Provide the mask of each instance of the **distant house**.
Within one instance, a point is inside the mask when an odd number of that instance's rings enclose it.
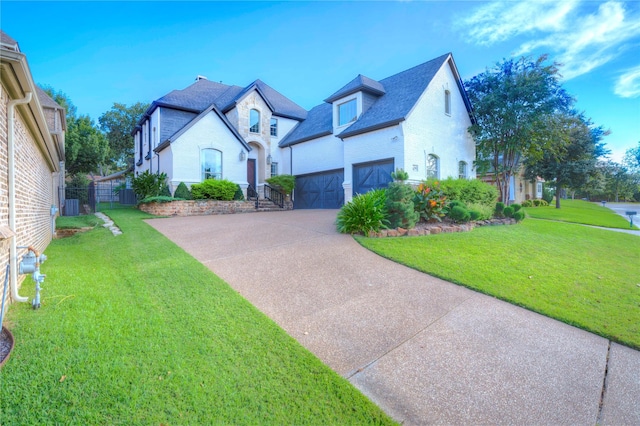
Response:
[[[184,90],[175,90],[154,101],[134,131],[136,156],[136,174],[146,170],[166,172],[172,191],[181,182],[192,184],[210,177],[228,179],[239,184],[244,191],[250,186],[260,193],[266,178],[279,174],[292,174],[296,176],[294,208],[338,208],[356,194],[387,185],[392,171],[401,168],[408,172],[410,182],[418,182],[429,177],[443,178],[454,177],[474,178],[475,143],[467,131],[473,120],[472,110],[452,55],[446,54],[425,63],[378,81],[359,75],[327,98],[323,103],[307,111],[260,80],[243,87],[212,82],[202,77]]]
[[[11,294],[13,301],[27,301],[18,295],[18,286],[24,275],[18,276],[17,263],[27,251],[19,247],[31,246],[41,252],[47,247],[55,231],[55,216],[60,208],[59,189],[64,186],[64,145],[66,126],[64,109],[34,84],[25,54],[20,51],[18,43],[0,30],[0,71],[1,75],[0,98],[0,267],[3,281],[6,264],[11,264],[10,272]]]

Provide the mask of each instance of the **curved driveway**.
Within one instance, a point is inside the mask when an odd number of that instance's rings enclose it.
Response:
[[[328,365],[346,378],[400,423],[408,424],[640,424],[640,353],[592,334],[490,297],[427,275],[382,258],[361,247],[350,236],[337,234],[334,224],[336,210],[295,210],[297,211],[156,219],[147,221],[208,267]]]

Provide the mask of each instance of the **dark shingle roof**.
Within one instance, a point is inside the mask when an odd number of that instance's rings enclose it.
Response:
[[[231,109],[248,93],[254,89],[258,91],[274,114],[280,116],[300,120],[304,120],[307,115],[307,111],[278,92],[265,83],[258,79],[249,85],[237,92],[233,91],[229,91],[224,98],[231,98],[226,100],[226,104],[216,101],[217,105],[224,113]],[[232,93],[235,95],[231,97]]]
[[[42,89],[38,86],[36,84],[36,92],[41,105],[41,106],[50,108],[55,109],[63,109],[61,105],[60,105],[54,100]]]
[[[280,148],[303,142],[308,140],[327,135],[332,134],[333,129],[332,124],[332,105],[327,103],[323,103],[311,109],[307,114],[307,118],[295,127],[279,144]]]
[[[407,116],[444,62],[450,57],[448,53],[437,58],[384,79],[379,82],[360,75],[329,97],[326,102],[334,100],[360,90],[371,92],[376,88],[380,97],[354,123],[337,136],[343,138],[390,126],[405,120]],[[279,146],[284,147],[306,141],[325,134],[330,134],[333,130],[333,117],[332,106],[329,102],[313,108],[310,112],[307,119],[301,123],[284,139],[280,142]]]
[[[4,32],[4,31],[0,30],[0,43],[2,44],[2,48],[13,50],[19,52],[19,47],[17,41]]]
[[[325,100],[325,102],[331,103],[338,99],[360,91],[371,93],[375,95],[381,95],[385,93],[384,86],[379,82],[360,74],[355,78]]]
[[[446,54],[437,58],[384,79],[380,81],[387,92],[382,96],[350,126],[337,136],[341,138],[347,137],[399,123],[405,119],[444,62],[449,58],[450,54]]]
[[[181,90],[175,90],[160,98],[154,102],[154,104],[190,110],[198,113],[209,107],[215,100],[226,92],[231,86],[226,85],[214,82],[205,79],[201,79],[186,88]],[[155,108],[153,104],[151,108]]]

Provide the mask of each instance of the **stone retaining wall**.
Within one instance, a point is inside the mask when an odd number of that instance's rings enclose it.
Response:
[[[405,229],[401,228],[382,230],[377,233],[370,234],[369,237],[388,237],[411,236],[420,236],[444,233],[467,232],[473,230],[476,226],[512,225],[516,223],[515,219],[506,218],[504,219],[495,219],[472,222],[464,224],[442,223],[419,223],[414,229]]]
[[[227,201],[205,200],[185,200],[183,201],[175,201],[163,203],[153,202],[140,204],[139,209],[147,213],[160,216],[185,216],[208,215],[230,214],[256,212],[255,201]]]

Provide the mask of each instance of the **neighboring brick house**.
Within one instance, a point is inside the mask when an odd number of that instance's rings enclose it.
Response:
[[[26,252],[21,246],[31,246],[42,253],[50,242],[55,231],[55,207],[59,209],[58,193],[64,177],[64,138],[66,127],[65,110],[35,85],[26,59],[15,40],[0,30],[0,263],[1,278],[4,284],[6,265],[10,264],[11,298],[15,301],[27,301],[18,295],[18,286],[25,276],[18,276],[17,264]]]
[[[392,171],[401,168],[409,173],[409,182],[416,183],[429,177],[455,177],[474,178],[475,143],[467,130],[473,120],[472,110],[451,53],[378,81],[360,75],[308,112],[259,80],[244,88],[209,81],[201,77],[185,90],[174,90],[153,103],[134,131],[137,173],[147,170],[166,172],[173,191],[180,182],[191,184],[209,177],[224,178],[237,182],[244,190],[250,184],[260,192],[265,179],[275,174],[292,174],[296,176],[294,208],[338,208],[356,194],[387,185]]]

